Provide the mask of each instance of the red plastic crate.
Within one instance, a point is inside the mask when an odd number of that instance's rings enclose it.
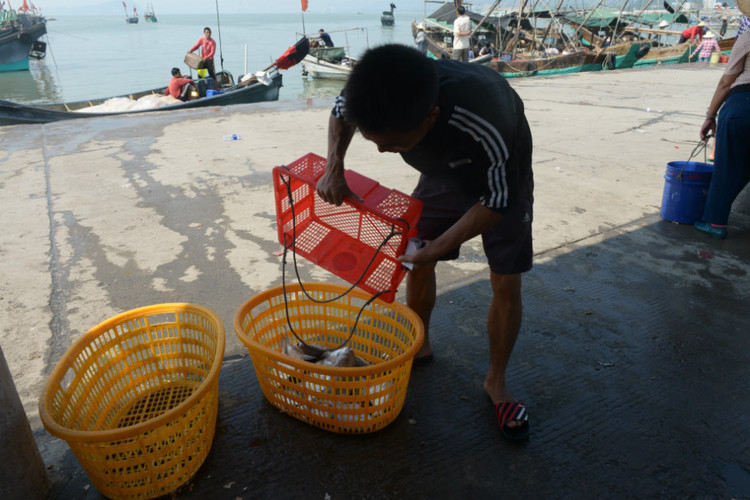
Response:
[[[421,202],[401,192],[384,187],[377,182],[350,170],[345,171],[346,180],[351,190],[363,199],[362,203],[347,197],[341,206],[329,205],[317,195],[315,189],[318,179],[325,173],[326,159],[310,153],[284,167],[274,167],[273,174],[279,242],[288,245],[292,243],[296,224],[296,253],[352,284],[365,274],[358,287],[372,294],[388,290],[379,297],[386,302],[393,302],[397,288],[407,271],[397,259],[405,250],[409,238],[416,236],[416,227],[422,208]],[[392,237],[375,256],[377,249],[393,230],[398,234]],[[295,218],[293,222],[288,189],[291,189]],[[366,267],[375,254],[374,263]]]

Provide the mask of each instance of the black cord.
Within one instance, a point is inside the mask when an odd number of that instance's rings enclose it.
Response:
[[[279,178],[284,182],[287,192],[292,218],[292,242],[287,244],[285,231],[284,233],[284,251],[282,261],[282,290],[284,297],[285,311],[288,327],[296,339],[305,346],[309,346],[299,336],[295,331],[291,323],[286,288],[286,272],[287,252],[291,247],[295,272],[300,288],[306,297],[314,303],[324,304],[340,300],[354,289],[366,275],[378,254],[391,238],[402,233],[395,231],[395,225],[391,225],[391,232],[378,247],[361,275],[351,287],[341,294],[333,298],[324,300],[319,300],[312,297],[304,287],[299,272],[296,257],[295,243],[296,241],[296,216],[291,188],[289,181],[280,173]],[[387,289],[374,294],[360,309],[347,339],[337,347],[328,349],[324,349],[324,351],[332,351],[340,348],[348,344],[356,330],[357,325],[363,311],[377,298],[381,295],[391,291]]]

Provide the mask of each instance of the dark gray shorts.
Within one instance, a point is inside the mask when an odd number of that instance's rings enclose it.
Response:
[[[532,266],[533,250],[532,243],[533,197],[532,193],[521,193],[517,202],[503,217],[501,221],[482,235],[483,247],[490,269],[497,274],[515,274],[529,271]],[[418,238],[425,240],[434,240],[447,230],[456,222],[474,205],[479,201],[479,195],[462,190],[456,183],[447,179],[428,177],[422,175],[412,195],[423,203],[423,210],[417,227]],[[456,260],[460,254],[460,247],[444,255],[438,260]]]

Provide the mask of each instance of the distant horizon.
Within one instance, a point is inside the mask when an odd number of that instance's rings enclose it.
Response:
[[[154,2],[126,1],[127,9],[123,9],[122,0],[112,0],[97,2],[90,0],[32,0],[42,11],[45,16],[64,15],[123,15],[132,13],[134,6],[141,17],[150,3],[153,7],[156,15],[194,14],[207,14],[214,15],[216,11],[216,3],[205,3],[201,5],[194,3],[187,4],[182,0],[163,0]],[[384,10],[388,10],[391,0],[375,2],[371,0],[308,0],[308,10],[303,14],[378,14]],[[259,0],[218,0],[218,9],[221,14],[252,14],[257,15],[302,13],[300,0],[286,1],[273,4]],[[427,5],[427,13],[434,12],[440,5],[436,3],[427,4],[422,0],[392,0],[396,6],[395,13],[424,13]],[[589,8],[597,4],[599,0],[570,0],[567,5],[576,9]],[[475,10],[481,12],[490,8],[493,1],[484,1],[464,2],[473,6]],[[627,6],[631,9],[641,9],[649,0],[631,0]],[[507,4],[502,2],[498,10],[506,10],[518,6],[518,0],[506,0]],[[617,8],[623,0],[604,0],[603,5]],[[703,1],[688,1],[694,10],[699,4],[702,10],[708,10]],[[663,3],[655,0],[648,10],[659,10]],[[11,4],[15,9],[22,5],[23,0],[12,0]],[[554,0],[541,0],[541,6],[557,4]],[[732,0],[727,2],[731,8],[736,7],[736,2]],[[667,0],[672,5],[680,5],[677,0]]]

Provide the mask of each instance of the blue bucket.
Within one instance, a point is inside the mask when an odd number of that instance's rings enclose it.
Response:
[[[665,182],[660,215],[667,220],[683,224],[693,224],[700,219],[703,213],[714,166],[708,163],[676,161],[667,163],[667,169],[664,176]]]

